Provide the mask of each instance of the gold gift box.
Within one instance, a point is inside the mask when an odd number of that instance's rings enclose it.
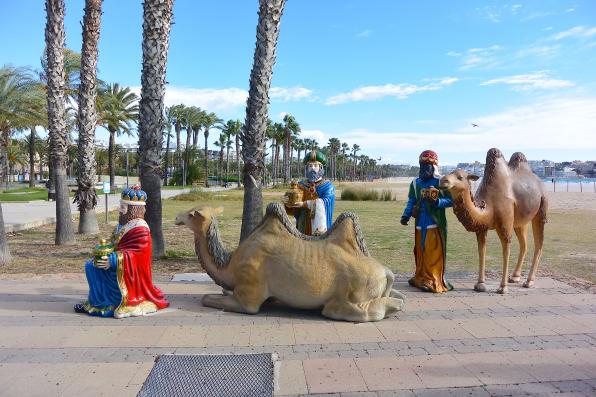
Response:
[[[289,198],[288,199],[288,206],[295,206],[297,202],[302,202],[303,200],[303,191],[298,187],[298,183],[292,180],[291,184],[291,188],[285,193],[285,197]]]

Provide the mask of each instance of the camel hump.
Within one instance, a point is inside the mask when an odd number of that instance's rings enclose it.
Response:
[[[283,205],[278,202],[270,202],[266,209],[266,213],[262,221],[255,229],[255,230],[270,219],[275,219],[282,223],[283,225],[290,234],[305,241],[314,241],[327,239],[343,222],[347,220],[351,221],[352,226],[358,247],[365,256],[370,256],[369,252],[365,243],[364,238],[359,223],[358,216],[352,212],[344,212],[339,215],[331,227],[324,234],[317,236],[309,236],[300,232],[288,216]]]
[[[511,157],[509,162],[508,165],[510,168],[515,169],[519,168],[522,164],[526,164],[528,163],[526,158],[524,154],[520,152],[515,152]]]
[[[486,164],[493,164],[495,163],[497,159],[502,158],[504,157],[501,151],[497,148],[492,148],[488,150],[486,158]]]

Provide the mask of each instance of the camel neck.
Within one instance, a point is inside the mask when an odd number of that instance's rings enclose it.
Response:
[[[205,231],[199,234],[195,233],[195,251],[202,266],[209,276],[213,279],[215,283],[228,290],[233,290],[235,284],[233,275],[228,265],[231,254],[226,252],[217,233],[217,226],[212,223]]]
[[[476,232],[489,229],[490,222],[490,215],[489,210],[476,207],[476,206],[469,191],[465,191],[458,197],[453,197],[453,206],[455,215],[465,228],[467,231]]]

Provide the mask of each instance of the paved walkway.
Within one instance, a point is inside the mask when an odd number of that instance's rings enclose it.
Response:
[[[55,202],[42,201],[38,201],[14,203],[10,202],[2,203],[2,207],[6,233],[29,229],[43,225],[55,223]],[[110,194],[108,197],[108,210],[110,211],[119,207],[120,194]],[[162,190],[161,193],[163,199],[172,197],[190,191],[190,189],[180,189],[178,190]],[[97,213],[105,213],[105,196],[101,194],[96,209]],[[71,203],[71,210],[73,215],[78,213],[78,207]],[[201,188],[203,189],[213,191],[226,189],[221,187]]]
[[[87,289],[83,274],[0,280],[0,383],[2,396],[88,396],[101,395],[136,396],[153,365],[155,357],[162,354],[238,354],[275,351],[280,362],[276,395],[379,396],[488,396],[523,395],[596,396],[596,296],[549,278],[537,279],[536,288],[528,290],[512,284],[507,296],[473,293],[471,278],[451,279],[458,290],[441,295],[421,293],[401,281],[395,286],[408,295],[407,306],[398,316],[374,323],[353,324],[326,320],[316,311],[291,310],[269,302],[258,315],[226,313],[201,306],[201,294],[221,291],[211,282],[156,281],[168,295],[172,307],[152,316],[120,320],[95,318],[74,313],[71,306],[85,297]],[[497,279],[488,284],[492,292],[496,289]]]

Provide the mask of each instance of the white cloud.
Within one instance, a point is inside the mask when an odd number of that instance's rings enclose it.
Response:
[[[479,85],[484,86],[498,84],[504,84],[511,85],[513,90],[518,91],[524,91],[542,89],[540,90],[549,89],[556,89],[570,87],[574,85],[572,81],[555,79],[551,77],[548,71],[539,71],[534,73],[509,76],[488,80]]]
[[[566,9],[565,12],[566,13],[574,12],[575,10],[575,8],[568,8],[570,9]]]
[[[373,32],[372,30],[367,29],[365,30],[360,32],[356,34],[356,37],[359,38],[367,38],[371,36]]]
[[[320,130],[301,130],[300,134],[300,138],[303,139],[307,138],[309,139],[313,139],[318,142],[321,147],[327,144],[328,140],[329,139],[327,134]]]
[[[499,45],[491,45],[493,46],[482,48],[472,48],[462,52],[451,51],[447,53],[448,56],[461,57],[461,64],[459,68],[460,70],[479,69],[490,69],[500,64],[501,62],[497,57],[498,53],[503,50],[503,47]]]
[[[377,86],[369,86],[361,87],[346,93],[343,93],[327,98],[325,104],[330,105],[334,105],[351,102],[379,99],[388,96],[392,96],[400,99],[404,99],[413,94],[418,92],[429,91],[436,91],[452,84],[459,80],[453,77],[448,77],[441,79],[435,79],[430,83],[425,85],[403,84],[388,84]]]
[[[544,58],[545,57],[552,57],[557,55],[559,48],[560,50],[560,45],[551,45],[553,46],[545,45],[535,45],[520,49],[517,51],[516,56],[521,57],[535,56]]]
[[[567,38],[588,38],[592,36],[596,35],[596,27],[576,26],[572,28],[565,31],[560,32],[552,36],[551,39],[556,40],[561,40]]]
[[[470,153],[479,154],[485,153],[490,147],[496,147],[510,154],[516,151],[523,151],[530,159],[534,153],[551,152],[553,159],[560,150],[589,150],[596,149],[596,141],[594,137],[594,125],[596,125],[596,97],[591,98],[567,98],[541,101],[525,106],[508,109],[496,114],[476,117],[465,121],[466,127],[454,132],[433,131],[429,132],[379,132],[367,130],[355,130],[341,136],[340,139],[361,145],[363,153],[374,156],[389,157],[412,157],[425,148],[434,148],[444,157],[456,161],[470,158]],[[472,120],[481,127],[475,128],[469,126]]]
[[[272,87],[270,90],[270,99],[277,99],[282,102],[297,101],[303,99],[307,99],[311,98],[313,91],[309,89],[302,87],[285,88],[279,87]]]
[[[166,86],[165,102],[166,106],[170,106],[178,104],[184,104],[188,106],[196,106],[211,111],[218,111],[245,106],[248,94],[246,90],[234,87],[218,89],[214,88],[191,88]],[[312,94],[312,90],[302,87],[294,87],[290,88],[278,87],[272,87],[270,90],[270,99],[279,102],[297,101],[311,98]],[[132,90],[140,96],[141,87],[133,87]]]

